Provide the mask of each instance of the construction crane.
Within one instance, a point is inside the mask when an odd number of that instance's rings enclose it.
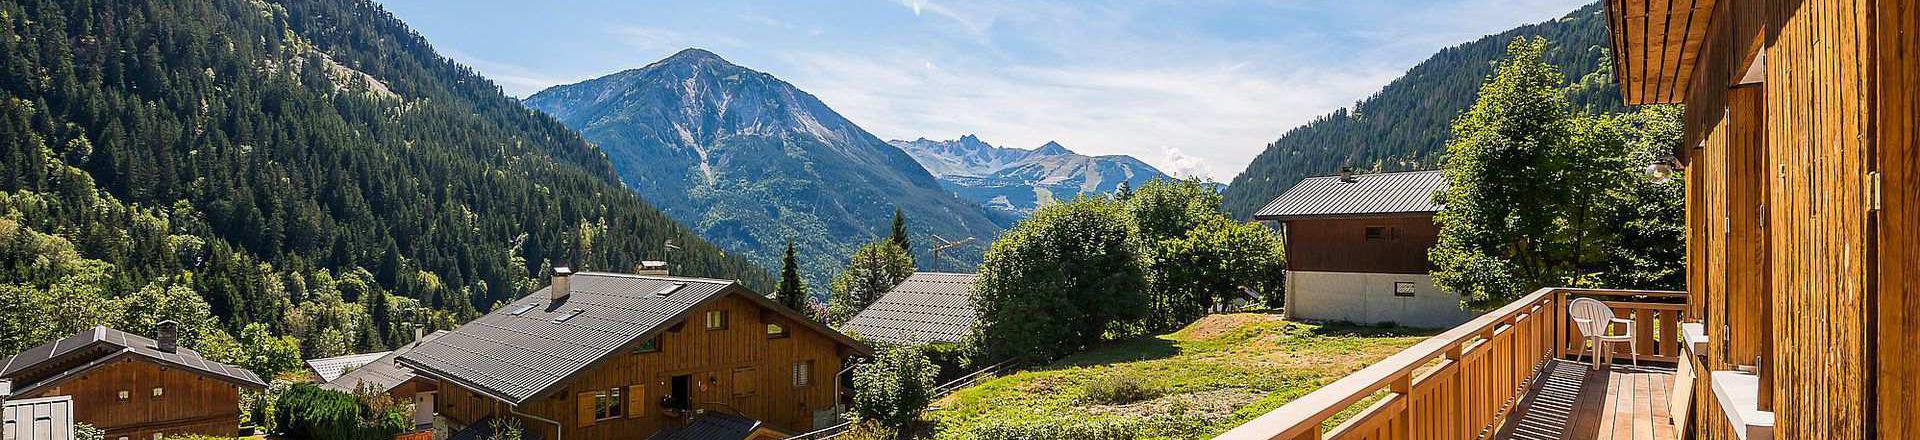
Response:
[[[936,241],[936,245],[931,249],[932,259],[930,266],[937,269],[940,259],[940,253],[944,250],[950,249],[969,242],[973,241],[975,237],[967,237],[957,241],[949,241],[937,235],[932,235]]]

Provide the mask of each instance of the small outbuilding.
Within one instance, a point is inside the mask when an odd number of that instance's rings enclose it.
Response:
[[[1287,261],[1285,307],[1287,318],[1323,321],[1343,321],[1365,324],[1393,323],[1418,327],[1447,328],[1471,320],[1476,314],[1462,307],[1459,296],[1440,291],[1432,282],[1428,251],[1437,244],[1439,229],[1433,218],[1441,208],[1434,197],[1446,187],[1446,178],[1440,170],[1368,174],[1344,173],[1304,179],[1257,212],[1254,219],[1279,223],[1286,242]]]

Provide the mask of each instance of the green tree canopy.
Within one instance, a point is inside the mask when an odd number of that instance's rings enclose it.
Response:
[[[1444,290],[1461,295],[1466,305],[1483,310],[1501,305],[1528,291],[1546,286],[1597,286],[1608,280],[1644,280],[1653,285],[1622,285],[1613,287],[1662,287],[1659,280],[1671,279],[1663,250],[1681,245],[1678,241],[1662,243],[1666,218],[1677,199],[1663,199],[1672,185],[1651,181],[1637,171],[1645,165],[1631,154],[1635,146],[1650,151],[1671,140],[1671,134],[1645,131],[1646,122],[1662,119],[1661,114],[1585,116],[1569,104],[1563,75],[1544,58],[1548,46],[1544,39],[1516,39],[1493,76],[1481,89],[1479,101],[1456,121],[1442,164],[1450,185],[1439,197],[1445,208],[1435,217],[1441,228],[1439,243],[1430,253],[1435,283]],[[1622,237],[1638,237],[1631,245],[1647,247],[1621,259]]]
[[[1084,198],[1043,207],[992,244],[981,266],[974,301],[980,316],[974,339],[987,359],[1003,359],[1016,356],[1050,359],[1069,354],[1099,341],[1111,331],[1145,316],[1146,260],[1136,227],[1124,204],[1106,198]]]
[[[853,382],[855,391],[853,407],[858,419],[876,421],[896,432],[910,432],[909,426],[930,403],[938,369],[918,347],[903,345],[894,345],[883,348],[876,358],[855,368]]]
[[[863,246],[851,257],[845,270],[833,279],[828,312],[829,322],[836,326],[844,323],[915,272],[914,263],[904,250],[889,241],[884,240]]]

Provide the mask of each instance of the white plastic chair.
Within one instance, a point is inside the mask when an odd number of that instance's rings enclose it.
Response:
[[[1629,344],[1629,355],[1633,365],[1637,368],[1637,347],[1633,321],[1625,319],[1618,319],[1606,304],[1591,298],[1578,298],[1570,303],[1568,313],[1575,323],[1577,328],[1588,341],[1592,351],[1593,368],[1597,370],[1603,362],[1611,366],[1612,358],[1611,344],[1623,342]],[[1623,324],[1624,334],[1609,334],[1609,329],[1616,323]]]

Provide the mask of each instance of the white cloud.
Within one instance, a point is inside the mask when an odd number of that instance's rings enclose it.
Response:
[[[1214,176],[1211,165],[1199,158],[1185,154],[1178,148],[1166,147],[1163,151],[1160,162],[1163,171],[1176,177],[1194,177],[1211,178]]]
[[[499,62],[481,58],[459,50],[444,49],[439,51],[444,55],[481,72],[489,79],[495,82],[509,95],[523,97],[555,85],[577,81],[579,79],[572,79],[553,77],[534,69],[510,63]]]

